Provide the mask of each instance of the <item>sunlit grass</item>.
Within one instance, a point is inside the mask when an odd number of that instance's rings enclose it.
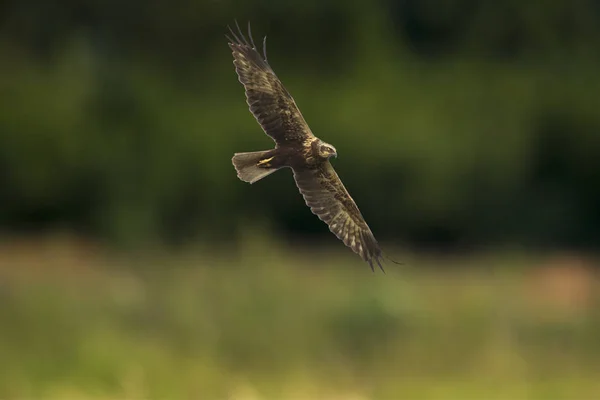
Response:
[[[232,252],[202,246],[173,255],[157,249],[135,257],[104,253],[95,247],[69,241],[10,243],[3,246],[0,261],[0,358],[7,367],[0,371],[0,398],[209,398],[270,399],[295,398],[354,399],[405,398],[440,399],[467,398],[595,398],[600,392],[597,376],[600,371],[600,314],[597,310],[598,282],[583,257],[538,257],[523,255],[496,255],[453,259],[412,255],[406,266],[388,265],[387,275],[375,274],[343,248],[310,252],[259,237],[246,240]]]

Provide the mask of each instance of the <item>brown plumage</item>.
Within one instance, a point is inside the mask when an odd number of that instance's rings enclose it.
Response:
[[[235,69],[240,81],[244,87],[249,108],[266,134],[274,140],[276,144],[274,150],[235,154],[232,161],[240,179],[252,184],[282,167],[292,168],[296,184],[312,212],[328,225],[330,230],[374,269],[374,262],[383,270],[382,264],[383,254],[375,238],[354,201],[346,189],[329,161],[330,156],[337,156],[335,148],[314,136],[292,97],[277,77],[267,61],[266,50],[266,36],[263,42],[263,54],[261,55],[253,41],[249,24],[247,39],[238,27],[237,33],[230,29],[231,37],[227,36],[234,60]]]

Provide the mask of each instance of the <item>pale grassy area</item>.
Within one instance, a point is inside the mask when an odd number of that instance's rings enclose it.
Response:
[[[388,265],[388,274],[374,273],[343,248],[314,252],[259,238],[248,239],[235,249],[201,247],[172,254],[152,248],[137,256],[108,253],[97,246],[77,240],[59,237],[48,240],[4,240],[0,249],[0,357],[4,366],[0,371],[0,399],[90,399],[355,399],[600,399],[600,312],[594,258],[578,255],[506,253],[449,259],[396,252],[408,265]]]

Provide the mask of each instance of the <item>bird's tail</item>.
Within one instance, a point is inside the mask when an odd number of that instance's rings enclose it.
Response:
[[[232,159],[232,162],[237,172],[237,175],[241,180],[252,184],[261,179],[276,171],[278,168],[269,168],[268,163],[269,159],[268,154],[272,150],[266,150],[266,151],[235,153]]]

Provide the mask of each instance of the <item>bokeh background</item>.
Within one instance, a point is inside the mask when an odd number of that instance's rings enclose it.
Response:
[[[505,1],[470,0],[244,1],[208,0],[157,1],[30,0],[0,2],[0,392],[0,398],[93,399],[171,398],[218,399],[408,399],[507,398],[564,399],[600,397],[600,315],[597,274],[600,228],[600,2],[591,0]],[[294,97],[315,134],[336,146],[340,156],[333,163],[387,253],[404,265],[387,264],[387,274],[376,273],[342,245],[306,207],[286,169],[253,186],[238,181],[230,161],[233,152],[268,149],[272,145],[248,111],[224,35],[236,18],[244,28],[251,20],[256,41],[266,34],[270,63]]]

